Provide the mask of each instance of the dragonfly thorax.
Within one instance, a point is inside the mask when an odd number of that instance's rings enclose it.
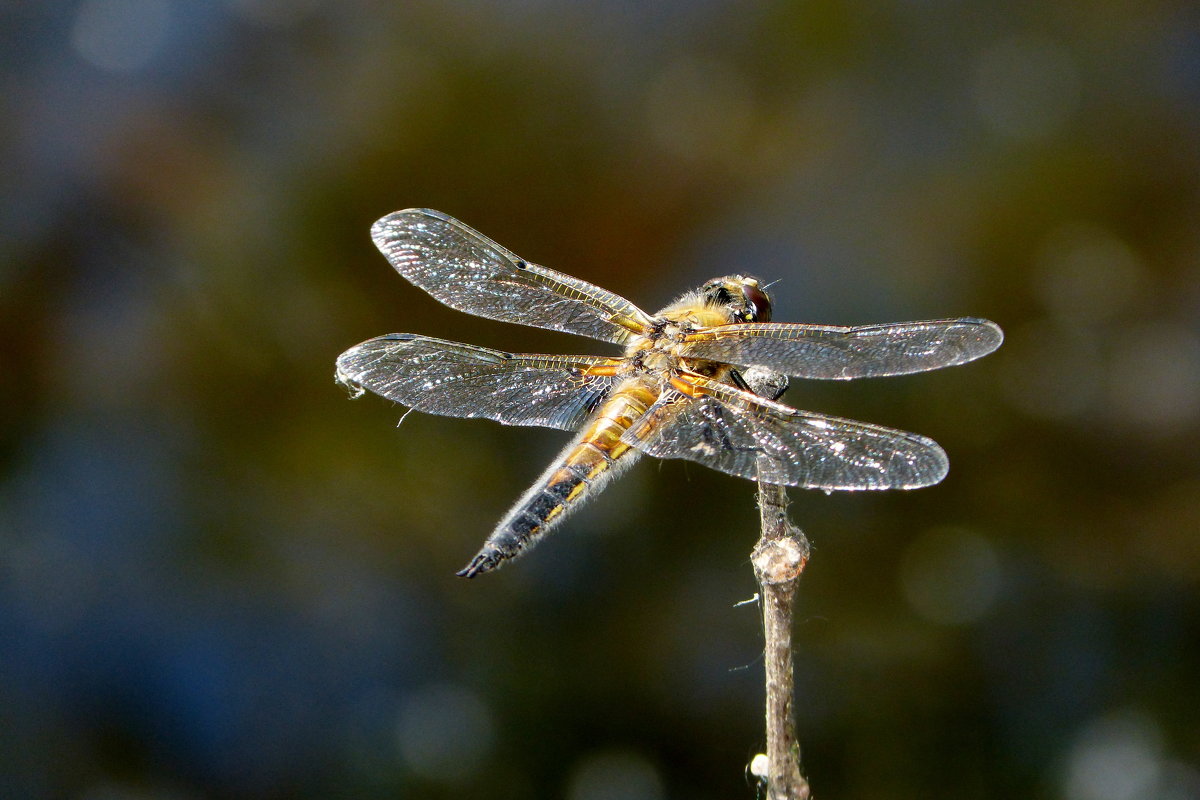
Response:
[[[663,374],[676,370],[682,365],[682,337],[688,332],[682,325],[667,321],[660,329],[658,325],[650,336],[637,337],[629,346],[626,353],[626,363],[630,373],[638,375]]]

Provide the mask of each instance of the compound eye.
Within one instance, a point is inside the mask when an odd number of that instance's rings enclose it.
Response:
[[[748,307],[748,321],[766,322],[770,321],[771,313],[771,302],[767,294],[756,285],[743,284],[742,291]]]

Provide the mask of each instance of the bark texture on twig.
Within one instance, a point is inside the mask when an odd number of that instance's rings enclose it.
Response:
[[[767,772],[767,800],[807,800],[810,795],[809,785],[801,773],[799,744],[796,740],[793,707],[792,606],[798,580],[809,557],[809,543],[803,532],[789,521],[787,514],[788,499],[784,487],[759,481],[758,500],[761,519],[761,536],[752,553],[752,561],[761,597],[765,645]]]

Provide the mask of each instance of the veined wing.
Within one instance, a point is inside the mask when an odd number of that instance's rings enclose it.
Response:
[[[839,380],[907,374],[966,363],[994,351],[1003,342],[1003,332],[994,322],[976,318],[952,319],[849,327],[778,323],[748,323],[719,326],[699,331],[684,338],[687,356],[726,362],[744,366],[759,365],[802,378]]]
[[[610,375],[593,375],[588,371],[597,367],[616,365],[620,361],[603,357],[515,354],[412,334],[392,334],[368,340],[344,352],[337,360],[336,379],[360,394],[365,389],[425,413],[467,418],[484,417],[510,425],[541,426],[570,430],[576,429],[592,409],[608,394],[617,379]]]
[[[626,432],[622,440],[645,453],[662,458],[686,458],[733,475],[784,485],[833,490],[875,490],[916,488],[938,483],[948,472],[948,460],[943,450],[932,440],[922,436],[880,426],[798,410],[739,389],[692,374],[686,374],[672,382],[676,388],[664,393],[650,410]]]
[[[427,209],[411,209],[397,212],[378,220],[372,227],[372,239],[400,274],[451,308],[482,317],[576,334],[620,344],[649,329],[651,318],[628,300],[587,282],[526,261],[462,223],[442,213]]]

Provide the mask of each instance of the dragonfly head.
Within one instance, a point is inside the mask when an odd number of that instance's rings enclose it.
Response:
[[[740,275],[732,275],[708,281],[701,289],[706,304],[723,308],[729,311],[734,322],[769,322],[771,317],[771,300],[765,289],[756,278]]]

